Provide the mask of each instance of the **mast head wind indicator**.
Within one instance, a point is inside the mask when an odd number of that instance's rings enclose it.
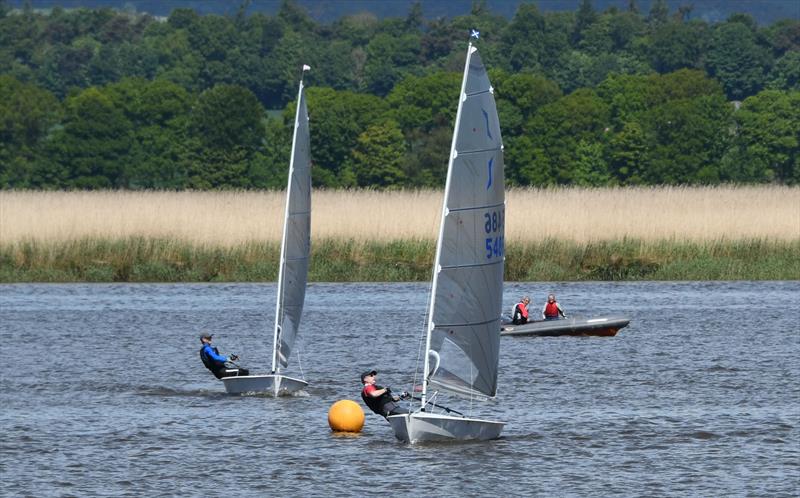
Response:
[[[304,76],[306,71],[310,71],[311,69],[311,67],[309,65],[303,64],[301,70],[300,79],[300,83],[302,86]]]

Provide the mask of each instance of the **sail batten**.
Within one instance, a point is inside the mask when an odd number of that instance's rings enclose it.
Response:
[[[486,93],[492,93],[492,90],[488,89],[487,90],[483,90],[474,92],[465,92],[466,97],[470,97],[483,94]]]
[[[471,206],[459,208],[450,208],[449,211],[451,212],[455,212],[486,209],[496,208],[500,207],[504,205],[503,203],[499,204],[484,205],[476,206]]]
[[[285,261],[298,261],[307,260],[310,258],[306,256],[303,257],[288,258],[287,257]]]
[[[497,369],[499,357],[499,321],[502,305],[502,284],[504,264],[504,232],[505,210],[503,148],[494,94],[483,64],[476,48],[470,45],[465,66],[451,149],[434,270],[428,319],[426,347],[437,359],[432,371],[427,354],[424,369],[423,406],[428,385],[457,394],[482,399],[494,397],[497,387]]]
[[[461,150],[457,152],[460,157],[462,155],[477,154],[499,150],[501,148],[489,148],[485,149],[465,150]]]
[[[465,264],[459,265],[440,265],[440,271],[444,270],[455,269],[462,269],[478,267],[485,266],[501,264],[497,262],[492,262],[488,263]]]
[[[461,326],[485,325],[492,323],[499,322],[499,320],[488,320],[483,322],[462,322],[447,324],[435,324],[435,328],[445,328]]]

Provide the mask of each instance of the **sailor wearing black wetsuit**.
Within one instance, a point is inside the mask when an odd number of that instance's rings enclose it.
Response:
[[[397,403],[401,399],[407,396],[407,392],[400,396],[391,396],[391,390],[387,387],[380,387],[375,384],[375,378],[378,371],[372,370],[360,374],[361,381],[364,386],[361,393],[362,399],[369,409],[375,413],[385,417],[392,415],[410,413],[407,409],[401,407]]]
[[[200,356],[203,363],[214,375],[218,380],[224,377],[241,376],[249,375],[249,370],[242,368],[234,368],[226,366],[226,362],[238,360],[238,356],[234,355],[230,355],[230,357],[226,357],[220,354],[217,348],[211,345],[213,335],[208,333],[203,333],[200,338],[203,345],[200,350]]]

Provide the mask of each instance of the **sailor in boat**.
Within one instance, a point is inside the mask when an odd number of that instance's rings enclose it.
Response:
[[[409,413],[409,411],[398,404],[399,401],[408,397],[408,393],[404,392],[399,396],[392,395],[390,387],[381,387],[376,384],[376,379],[377,371],[373,370],[362,373],[360,377],[363,387],[361,394],[362,399],[367,406],[371,410],[375,413],[385,417],[393,415]]]
[[[567,318],[562,308],[558,302],[557,302],[554,294],[549,294],[546,302],[542,310],[542,315],[543,319],[548,320],[556,320],[562,318],[560,317]]]
[[[224,377],[241,376],[245,376],[249,375],[249,370],[235,366],[229,366],[228,363],[238,360],[238,355],[232,354],[227,357],[220,354],[217,348],[211,345],[213,334],[204,331],[200,337],[202,345],[200,352],[200,356],[203,363],[214,375],[218,380]]]
[[[527,306],[530,302],[529,296],[524,296],[520,301],[520,302],[515,305],[512,320],[513,325],[521,325],[527,323],[529,315]]]

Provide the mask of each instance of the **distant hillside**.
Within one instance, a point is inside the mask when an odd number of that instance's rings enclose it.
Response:
[[[506,184],[524,186],[600,186],[758,184],[800,185],[800,19],[784,19],[760,26],[751,15],[739,13],[720,21],[705,21],[688,4],[671,12],[666,0],[655,0],[651,9],[627,0],[623,8],[595,10],[600,1],[581,0],[578,10],[553,11],[568,2],[540,2],[551,10],[542,12],[534,3],[503,2],[502,7],[518,6],[513,16],[504,17],[478,1],[464,15],[424,19],[425,7],[406,0],[377,2],[286,0],[256,0],[256,8],[277,7],[275,12],[244,11],[238,0],[164,2],[160,7],[197,5],[203,12],[181,7],[159,18],[143,10],[144,1],[114,9],[110,0],[98,8],[30,8],[9,12],[7,0],[0,0],[0,189],[281,189],[286,183],[297,84],[301,65],[309,65],[307,102],[313,130],[314,184],[325,188],[439,188],[445,180],[467,33],[476,26],[482,31],[476,44],[490,73],[502,126]],[[381,7],[381,13],[345,16],[345,7]],[[336,5],[341,18],[333,23],[318,18]],[[455,7],[465,2],[427,1],[425,5]],[[409,7],[407,14],[389,15],[392,6]],[[236,11],[212,14],[211,7],[224,5]]]
[[[675,11],[682,5],[692,5],[691,17],[709,22],[721,21],[734,13],[745,13],[751,15],[761,24],[769,24],[780,19],[800,19],[800,3],[796,0],[667,0],[670,10]],[[59,6],[66,8],[85,7],[89,8],[110,7],[116,9],[150,13],[159,16],[167,16],[175,8],[191,8],[201,13],[234,14],[242,2],[234,0],[30,0],[30,4],[38,10]],[[415,0],[296,0],[297,4],[303,6],[316,21],[331,22],[342,16],[367,11],[379,17],[404,17]],[[486,4],[493,13],[511,18],[521,3],[534,3],[543,11],[573,11],[579,6],[579,0],[541,0],[532,2],[521,0],[485,0]],[[445,17],[450,18],[468,13],[475,0],[421,0],[424,17],[429,18]],[[270,14],[277,12],[282,0],[252,0],[248,12],[264,12]],[[627,9],[630,0],[594,0],[593,5],[596,10],[603,11],[609,8]],[[636,0],[639,9],[645,13],[650,9],[651,0]],[[13,7],[21,7],[25,0],[11,0],[6,2]]]

